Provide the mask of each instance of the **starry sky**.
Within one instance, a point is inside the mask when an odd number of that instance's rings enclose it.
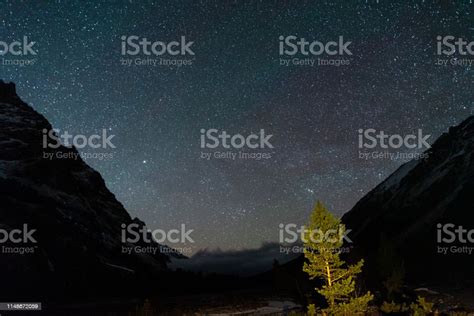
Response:
[[[105,129],[114,136],[113,159],[88,159],[87,163],[101,173],[110,189],[133,217],[138,216],[151,228],[172,229],[184,224],[193,230],[193,251],[205,248],[237,249],[258,247],[265,241],[277,241],[280,223],[304,224],[317,198],[321,200],[338,216],[347,211],[365,194],[399,167],[404,160],[377,159],[365,160],[358,157],[358,130],[372,128],[390,133],[406,134],[421,129],[435,139],[450,126],[457,124],[474,112],[472,97],[473,72],[471,66],[436,66],[436,35],[451,35],[473,40],[473,4],[468,0],[440,1],[405,0],[301,1],[147,1],[0,1],[0,40],[8,42],[26,37],[35,42],[34,64],[25,66],[0,65],[1,79],[15,82],[20,96],[48,119],[54,127],[75,134],[93,135]],[[256,133],[262,129],[272,136],[271,158],[262,160],[201,159],[200,130],[212,128],[240,134]],[[122,35],[135,35],[155,41],[172,41],[184,37],[193,44],[192,66],[125,66],[120,63]],[[350,64],[343,66],[280,66],[279,37],[289,35],[323,41],[337,40],[339,36],[351,42]]]

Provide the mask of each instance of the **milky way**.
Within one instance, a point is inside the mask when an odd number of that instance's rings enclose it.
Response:
[[[50,121],[55,128],[77,134],[92,135],[104,129],[114,135],[113,159],[87,159],[88,163],[102,174],[108,187],[131,214],[144,220],[150,228],[170,229],[185,224],[194,231],[192,248],[257,248],[263,241],[277,241],[280,223],[304,223],[318,198],[339,216],[348,210],[365,194],[399,167],[406,159],[359,159],[358,130],[371,128],[389,133],[409,134],[421,129],[433,139],[474,112],[472,97],[473,73],[470,65],[436,66],[436,37],[448,35],[473,40],[472,7],[468,0],[446,1],[379,1],[280,1],[100,1],[56,1],[2,1],[0,13],[0,40],[8,42],[28,37],[37,52],[32,65],[1,65],[1,79],[16,82],[19,95]],[[263,130],[271,135],[270,159],[201,159],[200,130],[212,128],[245,135]],[[173,41],[184,37],[192,43],[191,65],[178,66],[122,65],[122,35],[145,37],[153,41]],[[291,36],[324,42],[337,41],[340,36],[350,43],[349,64],[339,66],[281,65],[279,51],[280,37]]]

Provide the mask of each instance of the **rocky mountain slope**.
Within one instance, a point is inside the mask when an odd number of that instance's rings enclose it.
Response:
[[[76,149],[62,146],[57,149],[43,149],[43,130],[52,128],[48,121],[20,99],[15,93],[15,84],[0,82],[0,231],[9,233],[15,229],[26,229],[33,234],[18,243],[0,232],[0,294],[3,300],[9,297],[13,298],[62,297],[100,296],[106,293],[125,293],[133,287],[138,294],[141,283],[149,281],[151,276],[166,269],[167,256],[160,254],[152,255],[122,254],[121,225],[134,222],[143,224],[138,219],[133,220],[121,204],[107,188],[100,174],[91,168],[81,159],[42,159],[45,152],[77,153]]]
[[[353,230],[350,236],[353,241],[353,255],[366,258],[366,270],[372,279],[388,276],[390,270],[406,271],[406,281],[417,283],[424,282],[435,284],[447,282],[459,284],[474,279],[474,251],[469,254],[469,247],[474,250],[474,242],[463,242],[457,236],[452,242],[444,241],[438,242],[438,237],[451,239],[451,235],[442,231],[444,225],[453,225],[449,230],[453,232],[461,225],[465,229],[474,229],[474,119],[473,115],[457,126],[450,128],[448,132],[439,137],[428,151],[428,158],[407,162],[358,202],[342,219],[348,228]]]

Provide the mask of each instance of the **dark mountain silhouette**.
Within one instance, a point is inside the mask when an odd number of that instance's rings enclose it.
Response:
[[[14,229],[22,229],[26,223],[29,229],[37,230],[32,235],[36,242],[14,243],[9,240],[0,243],[0,295],[4,300],[10,297],[16,299],[46,297],[99,297],[105,293],[118,293],[126,295],[127,291],[133,291],[138,296],[143,283],[151,280],[152,275],[165,270],[168,257],[162,254],[153,255],[133,255],[121,254],[121,225],[134,222],[143,225],[138,219],[132,219],[122,205],[107,188],[100,174],[91,168],[82,159],[43,159],[43,152],[77,153],[76,149],[62,146],[57,149],[42,149],[43,129],[51,130],[51,126],[45,118],[26,104],[17,96],[14,84],[0,81],[0,229],[10,232]],[[10,253],[19,247],[33,249],[32,253]]]
[[[446,284],[451,281],[459,284],[474,278],[474,254],[450,253],[445,255],[438,253],[438,246],[474,247],[474,243],[437,243],[437,225],[451,223],[469,229],[474,229],[474,117],[471,116],[459,125],[440,136],[428,151],[429,157],[421,160],[414,160],[403,165],[364,197],[341,219],[347,227],[353,230],[350,234],[354,248],[353,255],[366,259],[365,271],[368,278],[380,284],[380,277],[398,266],[403,265],[406,272],[406,281],[416,283],[426,282],[434,284]]]

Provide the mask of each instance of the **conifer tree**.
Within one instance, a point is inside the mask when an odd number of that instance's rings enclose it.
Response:
[[[324,285],[319,289],[315,290],[325,297],[328,307],[322,310],[324,315],[352,315],[363,314],[367,309],[368,303],[373,299],[373,295],[369,292],[361,296],[355,296],[355,276],[360,273],[363,265],[363,259],[354,265],[347,265],[340,257],[340,249],[343,244],[343,237],[346,230],[344,225],[334,216],[318,201],[310,217],[309,225],[305,229],[303,242],[305,246],[304,255],[307,260],[304,264],[303,271],[309,274],[310,279],[323,279]]]

